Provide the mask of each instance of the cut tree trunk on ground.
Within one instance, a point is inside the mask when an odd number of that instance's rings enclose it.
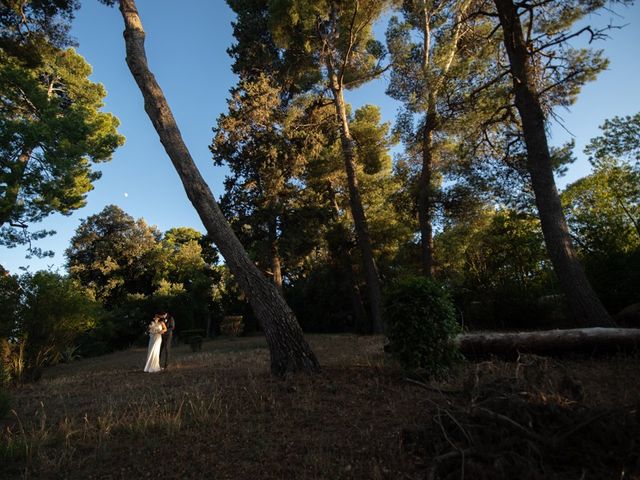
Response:
[[[640,349],[640,329],[606,328],[586,328],[582,329],[552,330],[543,331],[498,333],[494,332],[466,334],[458,335],[456,342],[462,354],[469,358],[475,358],[493,355],[500,357],[515,358],[521,353],[528,353],[544,355],[562,355],[574,353],[589,354],[588,355],[622,352],[632,352]]]

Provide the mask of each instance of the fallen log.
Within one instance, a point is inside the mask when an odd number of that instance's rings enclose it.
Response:
[[[456,337],[456,343],[462,354],[468,358],[478,358],[492,355],[502,357],[515,358],[521,353],[528,353],[554,356],[575,353],[594,355],[622,352],[631,352],[640,350],[640,329],[610,328],[598,328],[591,328],[537,331],[531,332],[510,332],[506,333],[490,332],[462,334]]]

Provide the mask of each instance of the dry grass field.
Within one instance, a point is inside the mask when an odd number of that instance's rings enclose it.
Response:
[[[323,367],[319,375],[275,379],[268,374],[269,356],[263,337],[216,339],[204,343],[201,352],[192,353],[187,345],[176,347],[172,369],[155,375],[141,372],[146,350],[134,349],[49,368],[40,381],[14,388],[10,392],[13,411],[1,422],[0,452],[1,478],[136,479],[152,478],[174,479],[514,479],[640,479],[640,398],[638,357],[556,360],[530,356],[513,363],[490,361],[463,364],[448,381],[439,383],[408,379],[383,352],[383,338],[348,335],[312,335],[308,337]]]

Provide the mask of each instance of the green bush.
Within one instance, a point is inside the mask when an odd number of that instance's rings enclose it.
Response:
[[[387,291],[385,297],[385,316],[387,323],[387,336],[390,342],[390,351],[407,371],[421,372],[431,377],[443,376],[461,357],[453,341],[460,330],[456,320],[454,307],[448,293],[437,283],[429,279],[418,277],[410,277],[396,281]]]
[[[101,307],[86,289],[73,280],[59,274],[45,271],[40,271],[33,274],[28,273],[19,278],[23,296],[23,301],[13,330],[14,370],[18,373],[22,372],[25,379],[37,379],[45,366],[57,363],[62,360],[64,352],[74,345],[80,336],[95,327],[102,313]],[[21,374],[14,377],[18,380]]]

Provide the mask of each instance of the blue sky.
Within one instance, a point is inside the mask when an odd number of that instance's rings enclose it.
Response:
[[[64,272],[64,251],[81,220],[111,204],[118,205],[135,218],[143,218],[163,231],[176,226],[189,226],[205,231],[184,190],[143,108],[142,97],[125,63],[122,19],[116,9],[105,7],[94,0],[84,0],[74,22],[72,33],[79,43],[78,50],[94,68],[92,79],[105,85],[108,93],[104,110],[114,114],[121,120],[120,133],[126,136],[126,144],[115,153],[112,161],[98,166],[103,175],[87,198],[87,206],[69,216],[53,215],[37,227],[56,230],[57,234],[38,242],[39,247],[55,251],[54,258],[26,260],[24,248],[7,249],[0,246],[0,261],[10,272],[18,272],[19,267],[28,267],[30,271],[48,268]],[[225,168],[213,166],[208,148],[217,116],[226,110],[228,91],[236,82],[226,50],[233,42],[231,24],[234,15],[223,0],[138,0],[138,8],[147,34],[146,47],[150,66],[163,89],[194,159],[217,198],[222,193]],[[597,80],[584,88],[576,104],[567,111],[558,111],[568,132],[556,125],[551,130],[551,143],[557,146],[574,137],[578,159],[571,167],[568,174],[558,182],[561,187],[589,173],[589,165],[582,153],[585,144],[599,133],[598,127],[608,117],[636,114],[640,109],[639,67],[636,50],[640,44],[640,4],[618,10],[624,19],[606,12],[594,18],[592,23],[605,25],[610,22],[627,25],[623,30],[612,30],[610,40],[594,45],[603,49],[610,62],[609,70],[602,73]],[[346,95],[346,99],[356,108],[367,103],[380,105],[384,120],[393,121],[399,104],[384,95],[387,79],[383,78]],[[381,24],[375,31],[383,35],[385,26]]]

